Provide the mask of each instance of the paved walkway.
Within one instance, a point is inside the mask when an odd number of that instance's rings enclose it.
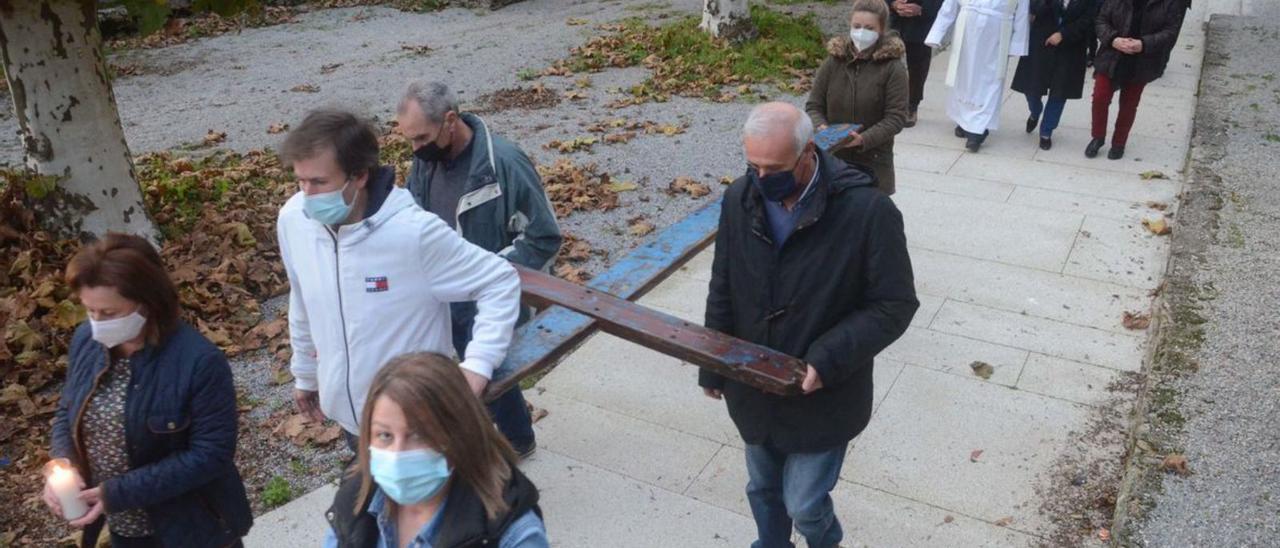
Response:
[[[878,546],[1028,545],[1042,541],[1049,525],[1037,510],[1044,481],[1071,438],[1111,396],[1105,388],[1124,373],[1141,369],[1146,333],[1125,330],[1120,321],[1125,311],[1147,309],[1168,260],[1168,240],[1148,234],[1139,221],[1155,211],[1147,203],[1176,204],[1187,147],[1202,52],[1205,2],[1195,2],[1165,77],[1147,88],[1124,160],[1086,159],[1081,153],[1089,138],[1089,99],[1069,102],[1052,151],[1039,151],[1035,136],[1022,133],[1027,108],[1020,95],[1008,98],[1000,126],[979,154],[966,153],[943,114],[945,54],[934,61],[919,125],[900,134],[896,146],[899,191],[894,199],[904,214],[922,305],[908,333],[876,361],[876,415],[851,448],[834,498],[850,544]],[[557,546],[746,546],[755,538],[744,493],[746,481],[742,444],[721,403],[701,396],[693,366],[606,335],[597,335],[531,390],[529,400],[551,413],[537,425],[540,451],[523,467],[540,487],[551,536]],[[322,514],[333,494],[326,487],[260,518],[248,546],[315,545],[324,529]],[[710,262],[707,251],[643,299],[645,305],[701,322]],[[995,366],[989,381],[973,376],[968,365],[977,360]],[[1142,180],[1140,172],[1161,171],[1168,179]]]

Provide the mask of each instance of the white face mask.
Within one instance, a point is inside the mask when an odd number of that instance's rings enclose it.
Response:
[[[870,29],[862,28],[857,29],[851,29],[849,35],[857,51],[862,51],[870,47],[875,44],[879,37],[879,33]]]
[[[130,314],[116,319],[98,321],[90,319],[92,331],[92,338],[111,349],[137,337],[141,332],[146,323],[146,318],[136,311]]]

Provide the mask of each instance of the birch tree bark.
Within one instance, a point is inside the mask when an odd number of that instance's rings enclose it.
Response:
[[[54,191],[31,201],[45,227],[61,235],[83,238],[111,231],[130,232],[155,240],[156,231],[145,209],[108,76],[96,21],[96,0],[0,0],[0,58],[7,76],[27,166],[35,172],[57,181]]]
[[[715,37],[724,39],[734,44],[753,39],[757,36],[757,31],[750,18],[749,5],[748,0],[704,0],[704,9],[700,27]]]

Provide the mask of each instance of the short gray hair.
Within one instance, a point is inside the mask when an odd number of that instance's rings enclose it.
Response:
[[[781,131],[792,131],[794,153],[798,155],[813,137],[814,129],[812,121],[805,113],[793,105],[781,102],[772,102],[756,106],[750,113],[743,127],[744,137],[773,135]]]
[[[440,82],[416,80],[410,83],[397,109],[398,113],[403,113],[410,101],[416,102],[428,120],[434,123],[442,123],[448,112],[459,112],[459,102],[455,93],[445,84]]]

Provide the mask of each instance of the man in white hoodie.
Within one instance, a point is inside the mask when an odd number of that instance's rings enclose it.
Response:
[[[371,124],[350,112],[332,109],[311,111],[286,138],[281,150],[282,162],[291,166],[301,189],[280,210],[277,223],[279,245],[290,283],[289,323],[292,352],[291,371],[295,378],[295,400],[301,412],[316,420],[327,417],[342,425],[352,446],[364,401],[374,374],[393,357],[409,352],[423,351],[453,354],[449,302],[475,301],[477,309],[469,348],[461,367],[472,389],[479,395],[505,356],[519,311],[520,283],[514,268],[505,260],[464,240],[442,220],[418,207],[407,191],[395,186],[394,168],[379,165],[377,136]]]

